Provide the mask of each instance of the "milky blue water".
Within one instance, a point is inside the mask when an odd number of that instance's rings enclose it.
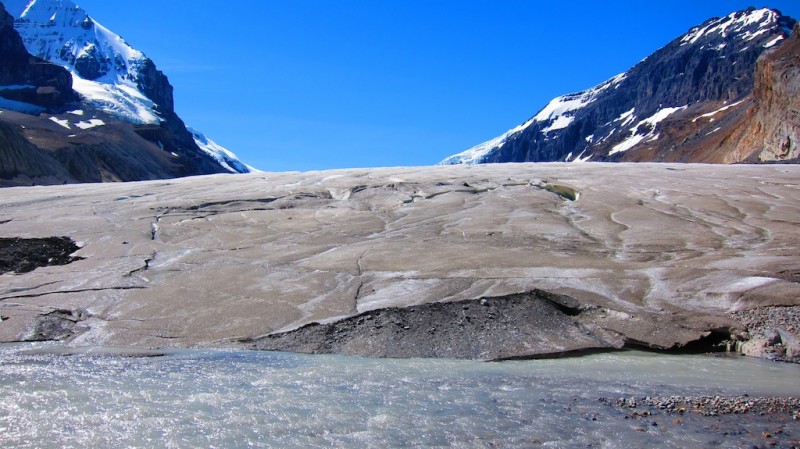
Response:
[[[783,446],[800,439],[800,423],[787,417],[762,416],[710,418],[690,414],[680,419],[658,412],[647,418],[630,418],[630,410],[613,407],[599,398],[701,394],[800,395],[800,367],[744,358],[696,356],[669,356],[630,352],[548,360],[490,363],[447,360],[389,360],[228,350],[189,350],[173,352],[161,357],[137,358],[90,354],[59,355],[57,346],[46,344],[0,345],[0,448],[405,448],[648,447],[750,447],[768,443],[763,434],[780,427]]]

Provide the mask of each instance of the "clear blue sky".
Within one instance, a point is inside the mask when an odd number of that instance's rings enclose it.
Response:
[[[459,0],[224,0],[139,0],[131,2],[76,0],[91,16],[153,59],[175,87],[176,109],[185,122],[236,153],[244,162],[268,171],[431,164],[498,135],[530,118],[554,96],[585,89],[624,71],[687,30],[709,18],[753,6],[769,6],[800,19],[800,1],[778,0],[765,4],[734,0],[609,1]]]

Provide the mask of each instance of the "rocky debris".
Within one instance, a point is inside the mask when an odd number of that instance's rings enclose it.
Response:
[[[295,330],[241,341],[253,349],[276,350],[310,353],[340,353],[363,356],[384,357],[440,357],[491,360],[514,358],[533,358],[593,349],[618,349],[621,341],[605,340],[608,336],[583,326],[572,317],[581,313],[579,304],[572,298],[536,290],[527,293],[500,297],[428,304],[412,307],[374,310],[328,324],[312,323]]]
[[[9,272],[24,273],[31,271],[39,267],[55,265],[65,265],[82,258],[70,255],[80,249],[70,237],[48,237],[46,238],[0,238],[0,274]]]
[[[198,148],[193,136],[174,109],[174,102],[173,87],[164,73],[158,69],[153,61],[145,57],[135,76],[138,88],[145,96],[154,102],[156,111],[163,120],[157,125],[144,125],[137,128],[137,133],[150,141],[163,145],[165,151],[172,151],[177,152],[190,160],[191,164],[187,163],[186,173],[178,176],[185,176],[196,174],[228,173],[216,161],[210,158]]]
[[[23,128],[17,125],[0,121],[0,162],[0,187],[19,185],[29,185],[34,183],[45,184],[60,184],[64,182],[76,182],[75,177],[64,168],[61,163],[49,154],[32,143],[25,137]]]
[[[735,335],[735,349],[745,355],[789,362],[800,363],[800,306],[769,306],[734,312],[730,316],[745,327],[745,332]]]
[[[646,407],[653,408],[665,413],[672,414],[697,413],[706,416],[717,416],[721,415],[755,413],[764,414],[790,414],[794,420],[800,420],[800,398],[788,397],[751,397],[743,394],[742,396],[679,396],[657,397],[623,397],[615,399],[599,398],[599,401],[608,403],[618,407],[633,409]],[[650,416],[653,412],[635,412],[629,417],[637,417]]]
[[[52,355],[69,357],[77,355],[84,357],[107,358],[154,358],[167,356],[171,352],[167,351],[144,348],[128,347],[107,347],[103,346],[81,347],[65,346],[49,346],[39,347],[21,352],[26,355]]]
[[[59,341],[68,339],[87,330],[87,328],[78,324],[87,319],[88,315],[85,311],[77,310],[70,310],[58,309],[37,317],[31,330],[20,339],[22,341]]]

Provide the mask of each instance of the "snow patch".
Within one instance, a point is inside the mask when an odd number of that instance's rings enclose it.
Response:
[[[69,130],[71,130],[71,128],[69,124],[69,121],[65,119],[59,119],[55,116],[51,116],[49,119],[55,123]]]
[[[693,123],[697,121],[698,119],[705,118],[713,117],[713,116],[730,108],[738,105],[745,101],[746,100],[740,100],[740,101],[724,106],[723,107],[709,113],[703,114],[697,117],[692,120]],[[710,121],[713,121],[713,118],[711,118]]]
[[[750,41],[754,39],[759,36],[769,32],[769,29],[765,28],[762,28],[755,32],[746,32],[742,33],[741,39],[745,40]]]
[[[635,120],[635,116],[633,114],[635,110],[635,107],[628,111],[624,112],[610,123],[621,122],[620,126],[627,126]]]
[[[103,126],[106,124],[102,121],[104,120],[96,119],[91,119],[87,122],[88,121],[82,121],[75,123],[75,127],[76,126],[81,129],[85,130],[93,128],[99,126]]]
[[[633,134],[625,140],[618,144],[613,147],[609,154],[612,155],[617,153],[626,151],[632,148],[642,142],[646,135]]]
[[[626,75],[622,73],[590,89],[580,92],[557,97],[549,102],[532,120],[538,122],[542,122],[552,120],[551,127],[558,122],[560,126],[552,129],[561,129],[569,124],[561,126],[565,121],[564,119],[569,118],[571,123],[572,117],[564,115],[583,108],[589,104],[595,101],[598,95],[611,87],[615,87],[625,79]]]
[[[585,149],[571,162],[576,163],[581,163],[589,161],[589,160],[592,156],[591,154],[587,156],[582,156],[586,153],[586,149]]]
[[[541,134],[546,134],[552,131],[561,129],[565,128],[571,124],[575,117],[564,115],[559,115],[553,122],[551,125],[541,130]]]
[[[728,286],[728,290],[732,292],[745,292],[774,282],[778,279],[766,277],[754,276],[752,277],[746,277],[739,280],[729,285]]]
[[[681,107],[674,107],[662,108],[650,117],[640,121],[633,127],[630,130],[631,135],[623,141],[613,147],[609,154],[611,155],[629,150],[646,139],[649,142],[659,139],[660,134],[655,132],[656,125],[674,113],[685,109],[689,106],[683,106]],[[647,125],[649,129],[645,134],[638,134],[639,126]]]
[[[594,101],[594,95],[583,93],[571,94],[555,98],[532,119],[536,121],[542,122],[550,120],[555,120],[561,117],[565,114],[582,108]]]
[[[67,113],[74,115],[81,116],[85,115],[83,110],[75,110],[73,111],[67,111]]]
[[[770,48],[777,44],[780,41],[784,39],[784,37],[782,36],[777,36],[772,40],[767,43],[762,47],[766,48]]]
[[[210,139],[202,133],[192,128],[186,127],[191,132],[195,142],[201,150],[216,160],[220,165],[231,173],[249,173],[258,172],[258,170],[241,162],[235,154]]]

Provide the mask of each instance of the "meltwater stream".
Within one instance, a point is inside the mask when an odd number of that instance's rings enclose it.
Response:
[[[671,415],[657,409],[643,418],[600,398],[682,395],[800,396],[800,370],[798,366],[737,357],[671,356],[632,352],[601,354],[572,358],[494,363],[430,359],[392,360],[221,350],[189,350],[172,352],[160,357],[127,357],[91,354],[58,355],[58,347],[46,344],[0,345],[0,448],[412,448],[449,447],[466,448],[589,447],[768,447],[771,442],[785,448],[800,443],[800,421],[793,421],[790,415],[760,415],[707,417],[697,414]]]

